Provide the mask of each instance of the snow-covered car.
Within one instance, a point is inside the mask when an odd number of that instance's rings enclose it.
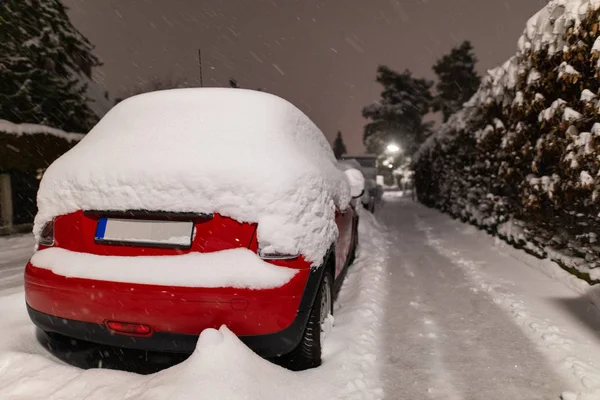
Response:
[[[364,192],[361,198],[361,201],[365,209],[374,212],[382,197],[382,188],[376,183],[377,173],[377,156],[368,154],[366,155],[344,155],[341,162],[347,163],[362,172],[365,181]]]
[[[226,325],[251,348],[264,357],[277,357],[292,370],[319,366],[321,359],[321,334],[330,326],[333,300],[356,250],[358,218],[353,203],[364,189],[359,170],[341,171],[324,135],[301,111],[283,99],[261,92],[232,89],[178,89],[135,96],[115,106],[80,143],[50,166],[41,180],[34,231],[39,246],[24,271],[27,308],[32,321],[45,332],[107,345],[158,351],[191,353],[202,330]]]

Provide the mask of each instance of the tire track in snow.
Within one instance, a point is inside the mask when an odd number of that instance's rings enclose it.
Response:
[[[452,383],[452,376],[448,373],[448,369],[443,360],[443,345],[438,342],[438,328],[434,319],[430,316],[423,319],[423,323],[426,336],[432,343],[432,351],[434,371],[437,373],[431,377],[432,387],[428,388],[428,393],[432,399],[455,400],[461,400],[463,397],[457,390]]]
[[[480,271],[481,265],[463,256],[458,250],[449,248],[444,242],[433,234],[433,228],[425,224],[420,218],[417,223],[417,228],[425,233],[429,244],[442,254],[451,260],[454,264],[463,268],[467,276],[482,290],[490,295],[495,303],[508,312],[517,323],[534,341],[550,359],[554,359],[558,355],[562,369],[568,371],[571,378],[576,378],[583,391],[579,393],[565,392],[561,395],[564,400],[591,400],[600,398],[600,369],[593,365],[573,355],[571,351],[573,346],[578,345],[570,338],[568,333],[554,325],[550,320],[540,318],[530,312],[526,307],[524,302],[511,293],[506,291],[502,284],[491,284]]]
[[[423,364],[428,366],[421,378],[418,374],[410,377],[415,381],[407,380],[404,390],[408,389],[409,384],[413,385],[422,386],[422,391],[412,387],[408,393],[402,393],[406,396],[412,396],[417,395],[423,398],[450,400],[459,400],[465,398],[453,384],[453,378],[444,360],[444,346],[440,341],[438,324],[435,319],[435,312],[419,294],[424,292],[419,274],[415,272],[415,266],[406,258],[397,264],[399,254],[409,254],[415,250],[397,231],[392,242],[397,251],[394,261],[388,264],[388,275],[393,277],[396,273],[393,268],[401,267],[403,278],[410,281],[410,292],[403,295],[413,296],[413,300],[408,302],[408,306],[417,312],[414,318],[408,311],[403,319],[409,325],[418,324],[417,333],[407,328],[406,335],[417,336],[408,341],[417,340],[424,350],[420,357]],[[387,393],[389,399],[397,399],[398,393]],[[394,287],[389,290],[403,290],[403,288]],[[424,253],[424,257],[428,258],[428,254]],[[387,329],[395,329],[393,325]],[[419,378],[424,381],[424,387]],[[418,364],[414,366],[419,369]],[[394,278],[389,281],[394,282]]]
[[[444,400],[462,400],[464,397],[453,384],[453,378],[444,360],[444,346],[439,340],[439,328],[434,316],[434,312],[427,305],[422,303],[422,298],[419,294],[415,299],[416,300],[408,304],[426,316],[422,318],[422,326],[425,333],[419,335],[432,343],[428,345],[431,349],[430,354],[433,367],[429,377],[429,385],[427,392],[430,398]],[[409,276],[416,277],[409,263],[402,263]],[[400,245],[404,252],[409,251],[405,244]],[[428,254],[424,254],[425,258],[429,258]],[[403,243],[403,242],[397,239],[397,243]]]
[[[395,233],[393,246],[390,250],[389,273],[389,294],[386,304],[386,328],[384,337],[388,353],[384,366],[384,380],[388,399],[473,399],[500,400],[509,398],[533,400],[556,398],[564,386],[539,352],[531,346],[530,340],[502,309],[487,295],[475,293],[470,289],[474,286],[461,268],[428,244],[425,234],[416,228],[416,215],[429,212],[418,204],[404,199],[387,199],[386,205],[380,211],[381,220]],[[430,327],[425,325],[425,317],[429,320]]]
[[[18,273],[20,274],[14,274],[6,276],[0,276],[0,290],[11,289],[13,289],[18,288],[23,286],[24,278],[23,273]]]
[[[463,398],[458,392],[452,383],[452,378],[444,364],[442,348],[438,340],[438,328],[432,311],[427,306],[423,304],[421,296],[417,295],[414,301],[409,301],[409,306],[426,315],[421,321],[423,330],[426,334],[419,334],[420,337],[432,342],[429,346],[433,349],[430,353],[432,360],[433,368],[428,379],[430,383],[427,389],[427,393],[431,399],[459,400]],[[413,267],[409,262],[403,262],[399,264],[404,271],[404,275],[418,286],[419,284],[417,280],[411,279],[416,277]],[[404,240],[396,236],[394,239],[394,244],[403,254],[411,250]],[[394,274],[390,270],[387,275]],[[417,293],[421,290],[417,289]]]

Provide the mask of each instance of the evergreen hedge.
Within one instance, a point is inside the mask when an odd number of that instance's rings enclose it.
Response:
[[[500,67],[490,71],[471,100],[430,138],[417,153],[414,164],[416,185],[420,202],[477,225],[540,257],[551,257],[567,270],[593,283],[600,283],[600,246],[597,236],[600,231],[600,105],[599,101],[600,77],[600,11],[595,0],[551,0],[546,7],[530,20],[520,41],[517,54]]]

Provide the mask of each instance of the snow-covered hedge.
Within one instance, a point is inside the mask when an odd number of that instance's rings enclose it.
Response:
[[[420,201],[481,226],[542,257],[550,257],[575,274],[596,284],[600,280],[600,248],[596,235],[600,232],[600,102],[600,0],[552,0],[530,20],[519,42],[517,54],[500,67],[489,71],[474,97],[423,145],[415,159],[415,178]]]
[[[54,160],[74,146],[85,135],[74,133],[67,133],[63,131],[42,125],[30,124],[16,124],[0,119],[0,171],[16,171],[35,174],[37,170],[47,168]]]

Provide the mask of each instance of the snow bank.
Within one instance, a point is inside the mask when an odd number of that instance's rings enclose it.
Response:
[[[51,248],[36,252],[30,262],[39,268],[47,269],[58,275],[70,277],[118,282],[187,287],[205,287],[209,288],[224,287],[259,289],[273,288],[282,286],[291,280],[297,271],[292,269],[273,265],[261,260],[254,252],[243,248],[207,253],[192,253],[167,257],[161,256],[149,256],[127,257],[105,256],[74,252],[59,248]]]
[[[152,375],[144,376],[126,372],[98,369],[83,370],[63,364],[48,356],[46,350],[36,341],[34,329],[27,315],[22,292],[10,295],[0,294],[0,400],[81,400],[128,399],[151,400],[175,399],[182,400],[220,399],[225,400],[298,400],[311,399],[378,400],[383,398],[379,366],[385,354],[379,347],[383,340],[384,305],[386,300],[386,264],[390,242],[369,213],[359,210],[361,222],[359,226],[360,246],[357,260],[350,268],[335,306],[335,325],[325,340],[323,365],[317,369],[296,373],[291,372],[274,365],[254,354],[224,326],[218,331],[210,329],[202,333],[195,352],[187,361]]]
[[[255,91],[214,88],[159,91],[133,97],[118,104],[102,119],[80,143],[50,166],[43,177],[38,195],[38,214],[35,219],[34,234],[38,236],[43,225],[55,216],[81,210],[121,210],[136,209],[187,212],[219,213],[243,222],[258,222],[258,242],[264,250],[288,254],[302,253],[313,265],[319,265],[338,232],[334,221],[335,207],[346,209],[350,199],[350,189],[344,174],[338,169],[331,148],[320,130],[298,109],[286,101],[273,95]]]
[[[42,125],[32,124],[17,124],[4,120],[0,119],[0,133],[13,134],[19,136],[24,135],[47,134],[67,140],[69,142],[76,142],[81,140],[84,136],[84,134],[74,133],[68,133],[61,130]]]

